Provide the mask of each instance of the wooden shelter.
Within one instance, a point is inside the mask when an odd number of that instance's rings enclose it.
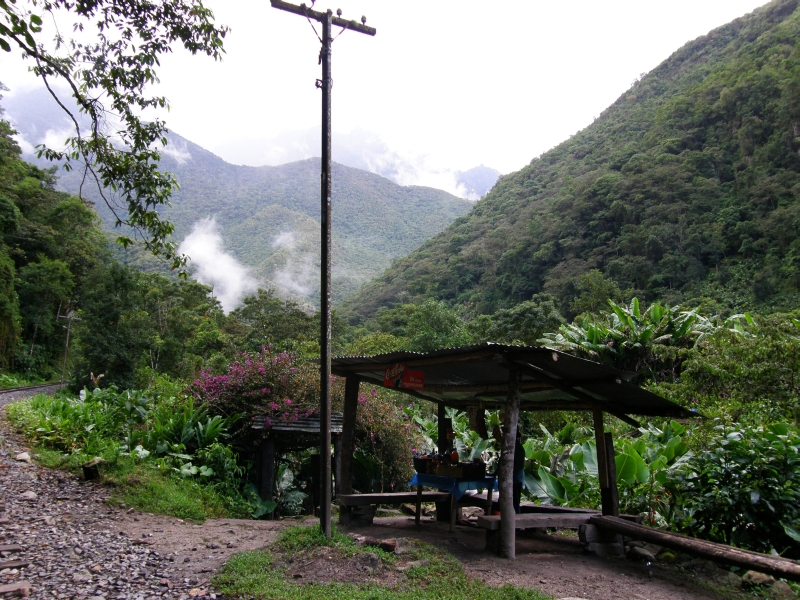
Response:
[[[613,445],[610,433],[604,433],[603,414],[608,413],[635,427],[641,425],[629,415],[684,418],[698,415],[629,382],[636,375],[545,347],[514,346],[486,343],[478,345],[422,353],[403,351],[368,357],[337,357],[332,360],[332,373],[346,378],[343,420],[339,492],[345,494],[352,494],[352,461],[359,386],[361,382],[395,389],[438,404],[440,452],[445,450],[445,406],[465,410],[471,407],[482,409],[500,409],[504,412],[503,437],[499,469],[501,554],[512,559],[515,553],[515,516],[512,503],[514,445],[520,410],[591,411],[594,422],[603,515],[619,515]]]
[[[261,432],[256,458],[258,462],[258,485],[260,497],[273,501],[276,457],[285,451],[302,450],[318,446],[321,426],[319,417],[308,417],[290,421],[281,421],[269,422],[262,416],[255,416],[250,428]],[[334,472],[337,483],[340,476],[342,429],[342,413],[331,413],[330,435],[334,446]],[[312,506],[317,506],[321,495],[319,478],[317,476],[311,484]],[[320,469],[312,469],[312,473],[317,473]]]

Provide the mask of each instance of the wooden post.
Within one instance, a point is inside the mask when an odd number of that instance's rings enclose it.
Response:
[[[613,515],[614,506],[611,489],[611,483],[609,471],[609,465],[608,452],[606,448],[606,439],[604,430],[602,409],[598,408],[593,408],[593,417],[595,433],[597,460],[598,474],[601,496],[601,509],[603,515]]]
[[[345,381],[343,416],[343,422],[341,438],[340,482],[337,486],[337,494],[353,494],[352,477],[352,464],[354,449],[355,433],[360,379],[354,374],[350,374]]]
[[[612,516],[619,516],[619,499],[617,481],[617,476],[614,447],[611,432],[604,432],[607,461],[607,468],[609,476],[609,484]]]
[[[447,439],[447,433],[448,429],[447,425],[446,408],[444,403],[439,402],[437,406],[438,426],[438,437],[437,444],[439,453],[446,453],[449,449],[449,442]],[[441,502],[436,502],[436,520],[439,522],[445,522],[450,520],[450,510],[451,506],[449,500]]]
[[[499,506],[501,515],[500,524],[500,555],[506,558],[515,558],[515,521],[516,517],[513,502],[513,473],[516,436],[521,397],[520,390],[520,374],[518,370],[512,369],[509,373],[508,394],[503,427],[503,437],[499,470]]]
[[[341,478],[342,446],[342,434],[337,434],[332,436],[333,438],[334,453],[333,460],[334,481],[335,485],[333,489],[333,494],[335,498],[340,494]]]
[[[317,21],[322,25],[321,50],[318,58],[322,66],[322,79],[317,81],[317,87],[322,90],[321,198],[321,221],[320,327],[320,476],[322,484],[320,503],[320,526],[326,538],[331,539],[331,487],[330,426],[331,324],[331,228],[332,224],[331,137],[331,92],[332,88],[331,65],[331,28],[334,23],[340,27],[375,36],[375,28],[365,26],[365,16],[360,25],[354,20],[341,19],[341,9],[335,18],[330,8],[324,13],[307,8],[304,4],[298,6],[279,0],[270,0],[273,7]]]
[[[449,450],[448,441],[446,438],[447,433],[446,418],[446,408],[444,403],[439,402],[437,406],[438,428],[438,439],[437,444],[439,453],[444,453]]]
[[[261,462],[261,470],[260,495],[263,500],[273,501],[275,450],[275,442],[271,432],[262,443]]]

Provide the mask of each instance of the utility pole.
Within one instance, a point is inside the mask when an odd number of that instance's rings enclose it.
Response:
[[[279,0],[270,0],[272,7],[305,17],[310,21],[318,21],[322,26],[321,48],[319,59],[322,66],[322,79],[316,82],[317,88],[322,88],[322,136],[321,159],[321,265],[320,310],[321,319],[320,336],[320,468],[321,472],[320,517],[321,528],[327,539],[331,537],[331,447],[330,424],[331,411],[330,390],[331,362],[331,242],[332,191],[331,172],[331,46],[332,42],[331,31],[332,25],[374,36],[377,29],[365,25],[366,17],[361,17],[361,23],[341,18],[341,9],[335,17],[329,8],[325,13],[313,10],[304,4],[298,6]]]
[[[57,315],[57,318],[67,320],[67,329],[64,356],[62,367],[61,381],[62,385],[64,382],[67,358],[72,321],[80,321],[81,319],[75,316],[75,310],[69,310],[66,315]]]

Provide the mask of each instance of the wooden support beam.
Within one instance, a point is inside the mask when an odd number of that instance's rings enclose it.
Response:
[[[352,374],[346,378],[344,399],[342,432],[341,437],[340,481],[337,485],[337,493],[342,494],[353,494],[352,479],[352,462],[355,449],[355,433],[360,379],[357,375]]]
[[[342,451],[342,434],[332,435],[334,448],[333,463],[334,481],[335,485],[333,489],[333,496],[337,497],[341,492],[340,488],[341,484],[341,473]]]
[[[513,368],[509,371],[508,390],[508,396],[503,427],[503,436],[499,469],[499,504],[501,516],[500,531],[500,553],[504,558],[515,559],[515,520],[516,516],[513,504],[513,474],[516,437],[520,404],[520,385],[521,373]]]
[[[438,401],[437,405],[438,427],[438,438],[437,443],[439,453],[445,453],[449,451],[449,440],[447,440],[447,429],[448,431],[446,412],[446,407],[444,403]],[[436,502],[436,520],[439,522],[450,521],[450,500],[448,500]]]
[[[603,412],[599,407],[593,410],[598,472],[598,478],[600,487],[602,508],[602,515],[614,515],[614,508],[609,465],[609,455],[606,443],[603,421]]]
[[[304,4],[299,5],[294,5],[281,0],[270,0],[272,7],[276,8],[321,22],[325,19],[326,14],[315,10],[308,7]],[[369,35],[373,36],[377,33],[375,28],[359,23],[354,20],[347,20],[337,16],[331,18],[331,23],[334,25]]]
[[[615,454],[612,435],[609,431],[604,433],[605,440],[606,460],[608,475],[608,480],[610,492],[609,497],[611,505],[611,516],[619,516],[619,496],[617,482],[617,478]]]
[[[265,440],[263,440],[261,450],[261,470],[260,495],[262,499],[269,501],[273,501],[273,494],[275,471],[275,438],[269,433]]]
[[[656,529],[611,516],[591,517],[590,522],[602,529],[619,533],[629,538],[648,542],[722,563],[760,572],[800,582],[800,562],[782,557],[758,553],[704,540],[693,538],[680,534]]]
[[[446,453],[449,449],[449,443],[446,437],[448,428],[446,422],[446,407],[444,403],[440,402],[437,403],[438,433],[438,437],[437,444],[439,453]]]

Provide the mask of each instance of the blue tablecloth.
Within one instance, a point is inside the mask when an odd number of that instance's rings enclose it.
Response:
[[[486,489],[490,488],[496,491],[498,489],[496,476],[489,476],[472,479],[463,479],[436,475],[415,473],[408,486],[415,486],[420,485],[437,489],[448,492],[457,500],[460,500],[463,495],[469,490]]]

